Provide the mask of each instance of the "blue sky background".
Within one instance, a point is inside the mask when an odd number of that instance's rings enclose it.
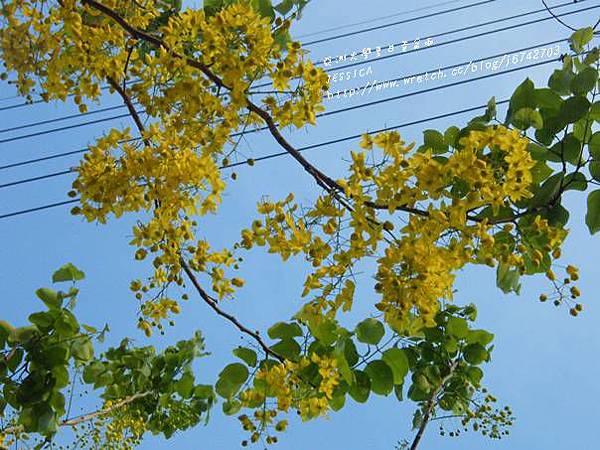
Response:
[[[600,309],[596,300],[600,270],[595,258],[600,250],[598,237],[590,237],[583,222],[585,195],[568,195],[565,201],[572,213],[563,261],[581,267],[581,287],[585,313],[576,319],[569,317],[567,309],[539,303],[536,299],[547,287],[543,277],[526,279],[521,296],[503,295],[495,286],[494,270],[470,267],[459,274],[457,303],[476,302],[480,310],[478,325],[497,334],[493,361],[485,367],[485,383],[501,401],[512,406],[518,419],[510,437],[498,443],[471,433],[458,439],[440,438],[433,424],[421,446],[422,450],[539,449],[596,449],[600,393],[598,365]],[[140,346],[148,342],[136,328],[136,303],[128,291],[129,280],[143,276],[149,268],[134,261],[129,243],[133,216],[99,226],[70,216],[68,206],[0,220],[0,305],[2,318],[18,324],[41,305],[32,293],[38,287],[46,285],[53,270],[70,261],[86,272],[77,312],[83,322],[97,325],[110,324],[109,344],[116,344],[125,335],[132,336]],[[492,96],[504,100],[527,75],[538,84],[545,83],[554,65],[535,68],[323,118],[317,126],[290,133],[290,140],[299,147],[483,104]],[[410,426],[414,404],[373,396],[365,406],[349,402],[341,412],[304,424],[294,422],[275,447],[285,450],[329,449],[334,450],[391,449],[398,440],[412,437]],[[254,217],[256,202],[265,194],[279,199],[293,190],[297,199],[309,202],[318,191],[310,177],[288,157],[259,162],[255,167],[238,168],[238,181],[229,185],[220,214],[202,221],[202,229],[215,245],[231,245]],[[241,271],[248,281],[236,300],[222,305],[251,327],[263,330],[276,321],[290,317],[302,305],[299,298],[305,268],[299,259],[286,264],[260,250],[248,254]],[[365,81],[399,77],[566,37],[570,32],[553,20],[529,26],[370,64],[374,74]],[[471,9],[308,47],[314,59],[417,38],[542,7],[538,0],[500,0]],[[211,383],[222,367],[233,359],[229,351],[244,341],[227,322],[222,321],[192,294],[176,324],[164,338],[151,339],[159,346],[190,336],[195,329],[203,330],[211,356],[198,363],[198,378]],[[294,31],[295,36],[441,3],[432,1],[336,0],[312,0]],[[0,144],[0,165],[84,147],[112,126],[129,126],[128,118]],[[245,436],[236,418],[223,416],[217,406],[207,427],[201,426],[167,440],[149,438],[142,449],[234,449]],[[0,190],[0,214],[64,200],[73,176],[64,176]],[[76,112],[72,104],[50,104],[0,111],[1,129]],[[335,176],[344,174],[349,152],[356,141],[311,150],[305,155],[318,166]],[[78,155],[7,170],[0,170],[0,184],[62,170],[77,164]],[[259,133],[249,135],[239,148],[245,157],[255,157],[281,151],[268,135]],[[369,272],[363,276],[352,314],[345,321],[374,313]],[[401,129],[405,141],[420,141],[422,129],[464,124],[473,113]],[[330,110],[435,86],[435,82],[326,104]],[[564,18],[575,27],[596,23],[600,13],[598,9]],[[1,84],[0,107],[18,103],[9,85]],[[0,140],[55,127],[50,125],[0,135]],[[438,38],[436,43],[494,28],[488,27]],[[377,25],[430,12],[423,11],[368,24]],[[107,113],[57,124],[64,125],[115,115]],[[588,0],[558,11],[565,11],[600,3]],[[119,105],[118,98],[106,97],[102,106]],[[474,2],[465,0],[431,10],[438,10]],[[504,24],[544,17],[546,12]],[[329,36],[340,31],[305,38],[309,40]]]

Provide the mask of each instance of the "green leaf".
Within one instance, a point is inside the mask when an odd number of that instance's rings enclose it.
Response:
[[[41,331],[49,330],[52,326],[54,322],[54,316],[49,312],[38,312],[30,315],[29,320],[32,324],[36,325]]]
[[[582,52],[584,46],[592,40],[594,31],[592,27],[587,27],[580,29],[573,33],[569,39],[571,48],[574,52],[578,53]]]
[[[574,172],[569,174],[565,177],[564,186],[564,191],[570,190],[574,190],[583,191],[587,190],[587,186],[588,184],[585,175],[580,172]]]
[[[589,171],[593,179],[597,181],[600,181],[600,161],[592,161],[589,165]]]
[[[375,393],[381,395],[387,395],[392,392],[394,383],[394,376],[392,370],[389,365],[382,360],[376,360],[369,363],[365,368],[365,372],[369,377],[371,384],[371,390]]]
[[[390,348],[383,353],[383,361],[391,368],[393,375],[393,383],[396,385],[402,385],[405,377],[409,370],[409,362],[405,352],[401,349],[397,348]]]
[[[448,320],[448,324],[447,322],[446,328],[449,334],[459,339],[461,339],[465,337],[468,331],[468,325],[466,319],[459,317],[452,316]]]
[[[465,360],[469,363],[474,365],[478,365],[485,361],[487,361],[489,357],[489,353],[487,351],[484,346],[478,343],[474,343],[466,346],[463,352]]]
[[[351,344],[354,345],[350,339],[344,339],[337,342],[335,346],[334,353],[336,358],[337,364],[338,369],[345,381],[351,386],[354,382],[354,375],[351,369],[350,364],[346,356],[346,346]]]
[[[521,109],[526,108],[535,109],[537,105],[536,104],[535,88],[533,83],[528,77],[516,88],[510,100],[506,119],[506,123],[512,123],[515,114]]]
[[[530,108],[522,108],[513,115],[511,122],[514,126],[520,129],[525,130],[532,127],[536,129],[539,129],[543,128],[543,120],[541,114],[537,110]]]
[[[311,332],[316,339],[323,345],[328,346],[332,344],[337,340],[338,336],[337,331],[338,331],[338,327],[337,323],[333,320],[324,320],[315,325],[309,322],[309,327]]]
[[[494,334],[491,333],[485,330],[470,330],[466,338],[466,341],[471,344],[479,344],[483,346],[487,346],[492,342],[494,338]]]
[[[67,367],[64,365],[59,365],[52,367],[51,372],[54,377],[55,381],[55,388],[61,389],[69,385],[69,373]]]
[[[564,173],[560,172],[547,179],[537,191],[534,196],[531,200],[530,203],[532,207],[537,207],[542,206],[547,204],[556,197],[560,189],[563,178],[563,174]]]
[[[560,112],[560,118],[569,123],[574,123],[585,116],[589,110],[591,105],[587,98],[580,96],[575,96],[565,100],[561,107]]]
[[[356,402],[361,403],[365,403],[368,399],[370,394],[371,388],[371,382],[369,376],[364,372],[360,370],[355,370],[354,373],[355,383],[350,386],[349,394]]]
[[[255,351],[251,349],[243,347],[239,347],[233,350],[233,354],[242,360],[248,365],[252,367],[256,366],[257,362],[257,355]]]
[[[539,184],[541,183],[553,173],[553,170],[543,161],[538,161],[534,167],[531,170],[532,175],[534,183]]]
[[[62,303],[63,299],[60,297],[56,291],[46,288],[41,288],[36,291],[36,295],[40,298],[49,309],[58,309],[62,307]]]
[[[460,131],[460,129],[459,128],[455,126],[451,126],[445,131],[444,136],[444,140],[447,145],[450,146],[454,147],[456,143],[456,139]]]
[[[580,162],[582,146],[581,141],[575,137],[573,133],[569,133],[560,141],[555,144],[551,147],[551,153],[558,156],[554,162],[561,162],[563,159],[571,164],[576,165]]]
[[[497,268],[496,281],[497,287],[501,289],[504,293],[508,293],[512,292],[519,293],[521,285],[519,281],[520,279],[520,274],[518,270],[510,267],[508,264],[500,263]]]
[[[291,361],[297,361],[301,352],[301,348],[299,344],[293,339],[283,339],[274,345],[270,347],[273,352],[282,357]]]
[[[355,330],[357,337],[359,341],[370,345],[374,345],[378,344],[385,334],[385,330],[383,324],[379,321],[372,318],[368,318],[357,325]]]
[[[286,15],[290,12],[294,5],[294,4],[293,0],[285,0],[280,3],[273,8],[282,15]]]
[[[203,3],[203,7],[205,12],[207,16],[211,16],[214,15],[220,11],[224,5],[224,0],[204,0]]]
[[[536,104],[535,87],[533,82],[528,78],[516,88],[510,100],[510,108],[515,112],[523,108],[535,108]]]
[[[542,212],[542,216],[548,220],[550,225],[554,227],[564,227],[568,223],[569,217],[569,212],[562,205],[558,204],[553,207]]]
[[[272,339],[285,339],[302,336],[302,331],[300,327],[297,323],[291,323],[279,322],[270,327],[267,332],[268,336]]]
[[[590,109],[590,119],[594,120],[595,121],[600,122],[600,101],[595,101],[592,105]]]
[[[548,86],[556,93],[562,95],[567,95],[570,93],[570,89],[571,83],[574,77],[573,72],[565,68],[561,69],[556,69],[551,76],[548,82]]]
[[[215,387],[216,392],[222,397],[226,399],[232,398],[239,390],[248,378],[249,373],[245,365],[238,363],[233,363],[225,367],[221,372]]]
[[[231,400],[223,403],[222,408],[223,411],[225,415],[229,415],[229,416],[233,415],[237,413],[241,410],[242,406],[241,402],[237,400]]]
[[[424,147],[431,150],[433,154],[440,154],[444,153],[448,151],[448,145],[445,140],[444,136],[439,131],[430,129],[423,132],[424,138]]]
[[[413,416],[412,423],[413,430],[416,430],[421,427],[421,426],[423,422],[423,415],[420,409],[418,409],[414,412]]]
[[[536,89],[534,94],[536,102],[540,109],[544,109],[552,111],[559,111],[563,101],[561,97],[556,93],[552,90],[548,88],[543,88],[541,89]]]
[[[349,365],[353,366],[358,363],[359,357],[356,347],[352,339],[346,339],[344,345],[344,355]]]
[[[425,390],[420,387],[418,383],[413,382],[409,388],[407,395],[409,399],[415,402],[425,401],[429,399],[429,390]],[[424,379],[426,381],[425,377],[422,376],[418,379],[420,380]]]
[[[11,338],[15,341],[22,344],[26,344],[33,338],[39,335],[39,331],[36,326],[32,325],[33,326],[27,326],[16,328]]]
[[[469,366],[466,371],[467,378],[472,385],[478,388],[483,377],[483,372],[479,367],[473,366]]]
[[[257,8],[259,12],[263,17],[269,18],[272,22],[275,18],[275,13],[271,0],[257,0]]]
[[[600,230],[600,190],[595,190],[588,195],[587,202],[587,211],[585,219],[585,222],[591,234],[595,234],[596,232]]]
[[[404,386],[400,384],[396,384],[394,387],[394,392],[396,397],[398,401],[403,401],[403,394]]]
[[[59,345],[55,345],[48,348],[43,348],[43,352],[40,356],[41,361],[48,367],[63,366],[67,363],[69,357],[69,353],[67,348]]]
[[[600,132],[595,132],[591,137],[588,143],[588,148],[590,153],[594,159],[600,160]]]
[[[331,400],[330,399],[329,404],[333,411],[338,411],[342,409],[344,407],[345,403],[345,395],[339,395],[337,396],[333,396]]]
[[[191,397],[194,387],[194,375],[189,372],[185,372],[182,376],[174,385],[175,390],[182,398],[186,399]]]
[[[571,83],[571,90],[574,94],[579,95],[585,95],[589,92],[592,91],[598,79],[598,72],[595,68],[587,67],[582,71],[575,76]]]
[[[89,361],[93,358],[94,352],[93,346],[91,340],[87,338],[83,339],[78,339],[74,341],[72,347],[72,351],[73,357],[77,360],[81,362],[85,362]]]
[[[78,269],[72,264],[68,263],[55,272],[52,277],[52,282],[76,281],[84,279],[85,275],[84,273]]]
[[[210,400],[214,398],[214,394],[213,387],[210,385],[198,385],[194,387],[193,394],[194,398]]]

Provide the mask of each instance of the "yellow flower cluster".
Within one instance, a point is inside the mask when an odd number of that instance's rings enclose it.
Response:
[[[254,443],[260,434],[272,426],[276,422],[278,414],[287,412],[291,409],[295,409],[303,420],[308,420],[322,416],[329,410],[329,402],[333,397],[333,391],[339,385],[341,377],[337,367],[336,359],[329,356],[320,356],[314,353],[307,357],[302,357],[297,363],[287,360],[283,363],[276,363],[259,369],[255,376],[254,387],[243,391],[239,396],[244,407],[255,409],[253,419],[244,414],[239,418],[244,429],[252,433],[251,439]],[[302,374],[309,365],[313,366],[320,376],[317,382],[308,382]],[[287,421],[283,420],[278,422],[273,428],[277,431],[283,431],[287,425]],[[267,403],[269,398],[276,398],[276,406],[269,408]]]
[[[347,199],[352,201],[352,211],[344,209],[333,195],[322,195],[303,216],[288,217],[298,206],[289,198],[279,202],[262,202],[257,209],[265,220],[254,222],[258,227],[242,232],[242,246],[267,245],[270,252],[279,253],[284,259],[302,252],[315,270],[306,277],[302,296],[317,292],[303,312],[315,318],[351,308],[354,295],[354,283],[349,278],[357,262],[365,258],[376,258],[377,266],[375,290],[381,297],[376,305],[391,326],[402,328],[416,317],[423,323],[431,323],[441,300],[452,300],[456,272],[468,264],[506,265],[517,269],[522,273],[535,273],[549,261],[549,255],[559,248],[566,235],[565,229],[552,227],[543,217],[531,215],[531,221],[521,221],[518,228],[511,223],[496,222],[499,212],[519,211],[518,203],[532,197],[533,169],[535,163],[528,150],[528,140],[515,131],[499,126],[489,126],[483,130],[471,132],[460,140],[460,146],[442,157],[425,148],[414,152],[414,145],[405,145],[397,132],[382,133],[375,136],[365,135],[360,144],[364,151],[353,152],[349,177],[337,181]],[[367,155],[376,146],[383,152],[382,164],[368,164]],[[408,215],[397,220],[399,213]],[[399,230],[394,222],[403,223]],[[302,239],[297,239],[300,228]]]
[[[340,376],[337,367],[337,360],[330,357],[321,357],[314,352],[311,356],[311,361],[317,365],[319,373],[322,378],[322,380],[319,386],[319,391],[324,394],[327,399],[333,399],[333,389],[339,384]]]
[[[81,205],[72,210],[89,220],[104,223],[112,216],[141,212],[145,216],[133,229],[136,260],[143,260],[151,254],[154,273],[134,291],[146,302],[156,301],[149,291],[156,289],[163,293],[169,283],[183,284],[181,258],[185,258],[192,269],[206,274],[219,298],[231,296],[244,282],[240,278],[229,279],[225,271],[236,264],[232,252],[212,250],[205,240],[195,238],[198,224],[192,217],[216,212],[225,186],[220,169],[232,140],[231,134],[245,125],[264,125],[264,119],[251,110],[250,93],[252,82],[265,76],[272,78],[276,89],[282,91],[292,89],[293,93],[282,105],[276,103],[274,94],[263,98],[266,109],[280,126],[314,124],[316,115],[322,108],[322,92],[327,83],[326,74],[305,60],[305,53],[297,42],[289,42],[283,48],[273,37],[290,26],[288,21],[277,21],[274,26],[253,8],[251,2],[234,2],[209,18],[201,9],[189,7],[165,17],[163,13],[164,1],[152,0],[143,3],[103,0],[101,4],[122,19],[117,20],[88,3],[69,0],[48,3],[31,0],[7,0],[3,5],[0,51],[8,72],[16,74],[16,85],[23,96],[38,91],[46,101],[72,99],[85,113],[88,103],[97,101],[105,84],[125,95],[141,117],[137,124],[141,137],[134,137],[129,129],[112,130],[93,144],[81,163],[71,196],[81,195]],[[141,309],[151,312],[150,320],[165,316],[154,307]],[[307,238],[304,231],[298,228],[297,237],[301,246]],[[144,34],[160,41],[160,45],[140,36]]]
[[[146,425],[143,419],[126,409],[120,409],[108,415],[95,420],[94,425],[91,429],[91,440],[93,444],[89,448],[102,448],[110,450],[132,450],[140,445],[146,430]],[[111,408],[112,402],[106,401],[103,409],[107,410]]]

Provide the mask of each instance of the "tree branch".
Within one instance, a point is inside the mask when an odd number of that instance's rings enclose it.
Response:
[[[457,365],[456,360],[449,368],[450,372],[444,377],[437,388],[433,391],[431,396],[427,402],[425,406],[425,412],[418,430],[416,434],[410,447],[410,450],[416,450],[418,447],[422,439],[428,424],[431,420],[436,404],[436,398],[448,380],[452,377]]]
[[[59,423],[58,427],[72,427],[99,417],[107,415],[121,408],[130,404],[139,399],[144,398],[152,394],[152,392],[146,392],[142,393],[138,393],[125,398],[122,400],[114,404],[110,407],[86,414],[70,419],[66,419]],[[2,433],[6,435],[15,435],[24,432],[23,426],[20,425],[11,427],[0,431]]]
[[[183,269],[205,303],[220,316],[225,318],[237,327],[241,332],[250,336],[258,343],[265,353],[282,362],[286,359],[272,351],[266,343],[262,339],[257,331],[252,331],[242,324],[232,315],[221,310],[217,304],[217,300],[212,297],[202,288],[193,272],[185,260],[181,257],[180,262]]]
[[[285,359],[271,350],[267,344],[263,341],[258,332],[250,330],[242,324],[232,315],[223,311],[219,308],[217,300],[210,296],[202,287],[191,269],[183,257],[180,254],[180,263],[184,271],[194,286],[203,301],[220,316],[225,318],[233,324],[242,332],[250,336],[258,343],[265,353],[282,362]],[[123,90],[119,83],[112,78],[107,77],[110,84],[122,98],[128,109],[141,134],[143,135],[145,128],[127,92]],[[145,140],[146,145],[150,145],[149,141]]]
[[[545,0],[541,0],[545,8],[552,17],[562,25],[572,31],[577,31],[577,29],[569,25],[565,22],[553,12],[547,4]]]

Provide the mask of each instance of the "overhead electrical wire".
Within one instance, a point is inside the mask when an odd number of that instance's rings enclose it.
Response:
[[[385,60],[416,52],[461,42],[476,38],[514,29],[549,20],[553,20],[553,17],[545,17],[534,20],[501,28],[490,30],[473,35],[457,38],[452,40],[434,44],[428,47],[421,47],[416,49],[412,49],[405,52],[382,56],[373,61],[378,62]],[[50,130],[13,137],[8,139],[0,140],[0,144],[28,138],[55,132],[62,131],[126,117],[126,114],[105,118]],[[339,66],[327,71],[341,71],[345,69],[369,63],[371,61],[359,61],[357,62]],[[569,12],[563,13],[559,17],[583,12],[594,9],[600,8],[600,4]],[[470,26],[437,34],[439,35],[457,32],[458,30],[463,31],[476,27],[483,26],[480,24]],[[486,22],[486,24],[497,23],[498,21],[507,20],[522,16],[524,14],[532,14],[529,12],[507,18],[497,19],[491,22]],[[258,88],[270,86],[271,82],[255,85],[254,88]],[[566,5],[564,4],[553,7],[556,8]],[[536,12],[545,11],[545,9],[540,10],[536,10]],[[4,108],[0,108],[1,111],[9,107]],[[13,128],[18,129],[18,127]]]
[[[43,103],[45,102],[42,98],[29,102],[11,105],[4,107],[0,107],[0,111],[23,107],[28,106],[35,104]],[[483,3],[487,3],[498,0],[485,0],[485,1],[474,4],[470,6],[467,5],[467,8],[470,7],[478,6]],[[450,9],[435,13],[438,15],[454,12],[456,9]],[[425,17],[416,17],[418,18],[409,19],[409,21],[416,21],[421,20]],[[101,87],[102,90],[106,90],[110,89],[110,85],[105,85]],[[130,83],[135,82],[135,80],[131,80]],[[452,3],[451,1],[446,3]],[[7,101],[10,98],[6,98]]]
[[[331,111],[321,114],[321,116],[331,115],[360,108],[374,105],[407,97],[437,90],[462,84],[466,82],[471,82],[495,76],[546,64],[555,61],[551,59],[538,63],[519,67],[474,78],[472,78],[458,82],[439,86],[394,97],[380,100],[350,107],[339,110]],[[49,205],[44,205],[41,207],[33,208],[19,212],[0,215],[0,219],[48,208],[73,203],[79,200],[75,199],[64,202],[60,202]],[[5,166],[0,166],[0,169],[21,165],[53,158],[60,156],[53,155],[48,157],[43,157],[21,163],[16,163]],[[342,138],[341,140],[331,141],[327,143],[315,144],[311,146],[300,148],[301,151],[325,145],[329,145],[338,142],[355,138],[354,136],[346,138]],[[73,173],[71,169],[53,174],[43,175],[38,177],[34,177],[35,180],[40,180],[63,174]],[[558,16],[564,16],[586,11],[600,7],[600,5],[594,5],[596,6],[589,7],[574,11],[564,13]],[[288,153],[282,152],[276,154],[268,155],[259,158],[255,158],[255,161],[258,161],[284,155]],[[546,20],[552,19],[555,17],[549,17],[545,18],[520,24],[516,26],[524,26],[540,22]],[[125,115],[93,121],[85,124],[98,123],[107,120],[129,116]],[[467,112],[481,108],[482,107],[475,107],[448,114],[450,115],[459,114],[463,112]],[[61,157],[69,154],[81,153],[87,149],[82,149],[60,154]],[[394,129],[402,126],[406,126],[423,122],[423,120],[405,124],[403,124],[396,127],[391,127],[386,129]],[[454,40],[454,42],[473,38],[481,36],[481,34],[474,36],[470,36]],[[514,24],[513,26],[502,28],[504,29],[493,30],[493,32],[497,32],[504,31],[515,28]],[[246,164],[246,162],[238,162],[224,168]],[[442,117],[446,117],[449,115],[443,115],[424,120],[434,120]],[[82,124],[76,124],[78,125],[67,127],[63,127],[60,129],[66,129],[78,126],[82,126]],[[494,58],[492,56],[477,60],[478,62],[482,60]],[[567,5],[565,4],[561,5],[558,5],[552,8],[558,8]],[[446,42],[437,45],[446,45],[453,42]],[[347,67],[340,66],[335,69],[340,70]],[[564,39],[551,42],[554,43],[564,41]],[[460,66],[458,63],[457,65],[446,67],[448,68]],[[491,34],[489,31],[482,34],[484,35]],[[505,103],[506,101],[498,102],[498,104]],[[549,43],[545,44],[540,44],[540,46],[551,44]],[[518,50],[513,52],[525,51],[523,50]],[[464,28],[459,31],[465,31],[465,28]],[[0,185],[0,187],[5,187],[5,185]],[[383,129],[376,132],[387,130]],[[504,20],[509,20],[509,18],[505,18]],[[389,55],[393,57],[398,55]],[[444,67],[440,70],[446,70]],[[358,65],[356,64],[352,64],[351,66]],[[510,19],[517,17],[513,16]],[[407,77],[403,77],[399,79],[406,78]],[[403,54],[409,53],[408,51]],[[448,34],[448,32],[442,34]],[[0,130],[1,132],[5,130]],[[13,185],[12,183],[8,185]],[[355,136],[359,137],[360,135]]]
[[[410,126],[450,117],[457,115],[473,112],[486,107],[488,105],[481,105],[473,107],[467,108],[451,112],[412,121],[397,125],[370,131],[370,133],[378,133],[387,131],[391,131]],[[81,200],[77,198],[64,201],[48,204],[12,212],[0,215],[0,220],[53,208],[77,203]],[[360,138],[362,134],[353,135],[299,148],[298,151],[301,152],[317,148],[322,147]],[[254,161],[262,161],[288,155],[288,152],[279,152],[255,158]],[[221,168],[224,169],[247,164],[246,162],[237,162]],[[507,99],[496,102],[497,105],[507,104],[510,101]]]
[[[470,63],[474,64],[488,60],[498,58],[506,55],[510,55],[548,46],[569,40],[567,38],[549,41],[529,46],[490,55],[480,58],[453,64],[446,66],[434,68],[416,73],[405,75],[401,77],[392,79],[384,80],[378,83],[396,82],[413,77],[440,70],[444,71],[459,67],[462,67]],[[76,154],[83,153],[88,150],[88,147],[60,153],[53,155],[22,161],[0,166],[0,170],[8,169],[53,159],[69,156]],[[362,89],[366,86],[361,86],[353,89]],[[140,139],[138,138],[133,138],[129,141]],[[325,93],[324,97],[328,96]]]
[[[526,69],[540,66],[556,62],[556,59],[550,59],[542,62],[517,67],[500,72],[495,72],[469,79],[447,84],[436,86],[426,89],[407,93],[396,96],[351,106],[336,110],[322,113],[317,115],[317,117],[325,117],[364,108],[423,94],[461,85],[472,82],[490,78],[497,76],[515,72]],[[17,180],[0,185],[0,189],[28,183],[41,180],[60,176],[76,172],[72,169],[69,169],[40,176]],[[260,131],[261,128],[257,129],[248,132]],[[244,133],[237,133],[231,136],[240,135]]]
[[[0,134],[24,129],[57,122],[96,114],[106,112],[113,111],[119,109],[121,109],[125,106],[120,104],[119,105],[88,111],[81,113],[73,114],[45,120],[20,125],[2,129],[0,129]]]
[[[377,26],[340,34],[335,36],[319,39],[303,43],[303,47],[307,47],[318,44],[366,33],[404,24],[410,23],[443,15],[491,3],[492,3],[498,0],[484,0],[472,4],[451,8],[446,10],[415,17]]]
[[[451,0],[435,4],[396,13],[384,16],[382,16],[357,22],[341,25],[308,33],[304,33],[293,37],[293,39],[297,40],[304,38],[349,28],[376,22],[379,21],[409,14],[433,9],[439,7],[462,2],[463,0]]]
[[[378,57],[377,61],[385,59],[389,59],[416,52],[452,44],[472,39],[518,28],[555,19],[552,17],[543,17],[537,19],[490,30],[468,36],[458,38],[448,41],[433,44],[429,46],[421,46],[417,48],[410,49],[404,52]],[[494,25],[511,20],[539,13],[546,10],[542,9],[505,17],[446,31],[428,36],[433,39],[490,25]],[[588,11],[594,9],[599,8],[600,4],[584,8],[563,13],[556,16],[561,17]],[[363,64],[367,64],[372,61],[367,60],[338,66],[334,70],[341,70]],[[559,8],[573,4],[572,2],[555,6],[554,8]],[[401,46],[403,42],[393,43],[394,47]],[[319,61],[315,64],[323,65],[323,61]],[[260,88],[260,85],[255,86]]]
[[[469,27],[465,27],[437,34],[429,37],[439,37],[484,26],[530,15],[546,11],[546,9],[540,9],[504,18],[489,22],[486,22]],[[29,106],[40,103],[44,103],[44,100],[38,99],[31,102],[21,103],[4,107],[0,107],[0,111],[2,111]],[[571,5],[572,5],[572,2],[567,2],[551,7],[551,9],[556,9]],[[409,19],[411,21],[417,21],[427,17],[425,16],[420,16],[420,17]],[[452,12],[456,9],[450,9],[439,12],[439,14]],[[102,90],[106,90],[110,88],[110,86],[106,85],[101,87]],[[477,3],[475,4],[471,4],[469,7],[478,6],[482,3]],[[268,82],[267,84],[259,85],[256,87],[271,85]],[[138,80],[131,80],[127,83],[134,83]],[[337,38],[337,36],[333,36],[331,38]],[[495,0],[486,0],[489,1],[497,1]],[[400,45],[403,43],[395,44],[396,45]],[[429,48],[436,46],[435,44]],[[558,15],[560,18],[562,15]],[[362,32],[363,30],[357,30]],[[585,11],[585,9],[580,11]]]
[[[544,17],[538,19],[486,31],[467,36],[457,38],[447,41],[436,43],[429,46],[422,46],[418,48],[413,48],[401,53],[396,53],[379,57],[373,60],[364,60],[346,64],[330,68],[325,72],[337,72],[350,68],[399,57],[413,53],[454,44],[506,31],[508,31],[546,21],[553,20],[553,17]],[[452,34],[477,28],[486,25],[494,24],[513,19],[517,17],[522,17],[522,15],[517,15],[504,18],[496,19],[492,21],[460,28],[436,34],[431,38]],[[600,8],[600,4],[568,12],[558,15],[560,17],[579,13],[594,9]],[[266,82],[252,86],[255,88],[260,88],[270,86],[272,82]],[[540,9],[533,12],[525,13],[527,15],[540,12]],[[323,65],[323,61],[319,61],[315,65]],[[557,8],[568,4],[564,4],[554,7]],[[401,45],[402,43],[393,45]]]

